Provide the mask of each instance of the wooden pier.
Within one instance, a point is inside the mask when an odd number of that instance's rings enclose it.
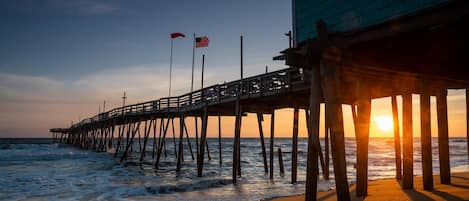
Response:
[[[166,150],[165,145],[170,124],[175,132],[174,120],[179,120],[179,136],[173,136],[174,150],[177,162],[176,171],[180,171],[183,165],[183,150],[184,136],[189,137],[184,119],[191,118],[202,119],[200,138],[196,127],[196,143],[193,147],[187,139],[189,149],[196,147],[197,172],[199,177],[203,175],[205,157],[208,153],[207,138],[208,117],[218,117],[218,132],[221,139],[221,116],[235,116],[232,167],[232,179],[235,184],[241,175],[241,134],[242,117],[249,113],[256,114],[259,127],[260,141],[265,173],[273,180],[274,174],[274,151],[275,109],[294,108],[292,139],[292,184],[297,182],[298,134],[298,110],[302,109],[306,111],[308,135],[307,173],[305,195],[305,200],[316,200],[319,167],[322,168],[323,178],[329,179],[329,160],[331,156],[338,200],[351,200],[346,168],[344,131],[342,106],[347,105],[352,108],[357,147],[356,166],[357,175],[356,196],[366,196],[368,192],[368,153],[371,101],[376,98],[391,97],[393,115],[396,156],[396,179],[400,181],[403,189],[414,189],[413,130],[413,95],[419,95],[422,167],[423,173],[423,189],[431,191],[434,187],[431,142],[430,97],[437,97],[439,175],[441,184],[451,184],[448,132],[447,89],[465,89],[469,95],[468,59],[469,47],[469,3],[465,1],[452,1],[446,4],[411,15],[395,18],[373,26],[346,32],[333,32],[328,30],[328,24],[321,20],[315,22],[316,38],[308,39],[284,51],[278,59],[284,59],[290,68],[204,88],[192,93],[116,108],[80,122],[68,128],[50,129],[56,141],[102,152],[112,147],[123,162],[133,149],[133,141],[143,132],[143,145],[139,147],[141,154],[140,160],[144,159],[148,138],[153,137],[153,150],[154,166],[157,171],[162,155]],[[271,115],[269,157],[267,154],[262,123],[264,115]],[[325,145],[319,143],[320,104],[325,104]],[[397,96],[402,97],[402,135],[399,131]],[[469,109],[469,101],[466,94],[466,104]],[[279,149],[278,154],[281,159],[282,154]]]

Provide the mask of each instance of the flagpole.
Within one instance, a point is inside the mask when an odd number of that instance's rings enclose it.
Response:
[[[192,96],[193,88],[194,76],[194,72],[195,56],[195,45],[196,39],[196,35],[194,32],[193,37],[193,47],[192,62],[192,66],[191,83],[191,91],[190,100],[190,104],[192,104]]]
[[[241,34],[240,39],[240,56],[241,54],[240,61],[240,69],[241,79],[243,79],[243,37]]]
[[[204,68],[205,58],[205,54],[203,54],[202,57],[202,66],[201,81],[201,89],[203,89],[204,85]]]
[[[169,95],[167,96],[171,97],[171,92],[172,76],[172,68],[173,52],[173,38],[171,38],[171,46],[170,50],[171,48],[170,53],[171,51],[170,56],[170,66],[169,81]]]

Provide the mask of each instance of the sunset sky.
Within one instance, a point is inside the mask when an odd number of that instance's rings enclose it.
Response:
[[[15,1],[0,1],[0,22],[3,26],[0,35],[0,137],[49,137],[48,128],[67,127],[73,121],[95,115],[106,99],[106,110],[120,106],[123,91],[128,92],[127,104],[156,99],[167,96],[169,68],[170,43],[169,34],[173,32],[182,32],[188,37],[174,41],[173,89],[172,93],[178,95],[189,91],[192,53],[192,33],[202,36],[206,35],[210,40],[209,48],[196,49],[196,88],[200,87],[200,71],[201,55],[206,53],[206,68],[205,81],[206,85],[239,79],[239,36],[244,35],[245,77],[263,73],[266,65],[272,70],[285,68],[284,62],[275,62],[271,59],[288,46],[288,40],[283,34],[291,29],[291,1],[279,0],[265,0],[251,1],[247,0],[227,1],[208,0],[194,1],[139,1],[139,5],[132,1],[114,0],[95,1],[89,0],[19,0]],[[450,136],[465,136],[465,92],[456,90],[449,93],[448,102]],[[373,100],[371,128],[371,136],[392,136],[392,130],[386,130],[378,125],[377,121],[391,117],[390,98]],[[284,109],[276,114],[276,136],[290,137],[292,128],[292,109]],[[243,121],[242,137],[258,137],[256,117],[249,114]],[[350,107],[344,105],[345,136],[354,136]],[[232,138],[234,130],[234,118],[223,118],[223,136]],[[419,136],[418,96],[414,96],[414,135]],[[432,134],[436,136],[436,117],[434,101],[432,97]],[[300,112],[300,136],[306,136],[304,112]],[[209,136],[216,136],[216,122],[209,121]],[[265,133],[269,132],[269,118],[265,118]]]

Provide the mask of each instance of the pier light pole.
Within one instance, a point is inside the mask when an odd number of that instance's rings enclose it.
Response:
[[[123,99],[123,103],[122,107],[126,106],[125,105],[125,101],[127,98],[125,90],[122,98]]]
[[[290,31],[284,34],[286,35],[284,36],[288,36],[289,42],[289,48],[292,48],[292,32]]]

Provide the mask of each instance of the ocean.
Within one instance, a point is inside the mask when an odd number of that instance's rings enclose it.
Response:
[[[231,183],[231,166],[233,138],[222,138],[222,155],[223,165],[219,166],[218,139],[211,137],[208,141],[210,149],[211,160],[205,162],[203,177],[197,177],[196,162],[192,160],[186,143],[183,167],[181,173],[176,173],[176,163],[172,138],[167,140],[167,157],[162,157],[159,170],[155,172],[152,164],[151,139],[147,148],[145,163],[141,166],[132,162],[138,159],[137,153],[133,154],[128,161],[120,164],[120,158],[115,158],[113,154],[88,150],[82,150],[68,145],[52,143],[52,139],[0,139],[0,200],[205,200],[256,200],[273,197],[300,194],[304,193],[306,162],[307,138],[299,138],[298,175],[298,184],[291,184],[291,139],[283,138],[275,138],[274,181],[269,180],[269,175],[264,173],[260,142],[257,138],[241,138],[241,161],[242,176],[236,186]],[[372,180],[395,177],[394,148],[393,138],[371,138],[369,149],[369,179]],[[469,166],[465,138],[450,138],[450,152],[451,168],[453,172],[469,171]],[[347,170],[350,184],[355,181],[355,138],[346,138]],[[421,175],[421,168],[419,138],[414,138],[414,174]],[[433,138],[433,169],[435,174],[439,172],[437,138]],[[321,175],[318,184],[319,190],[324,191],[334,187],[333,175],[331,171],[331,180],[324,180]],[[285,175],[281,176],[279,170],[277,152],[278,147],[282,148],[285,171]],[[266,146],[269,147],[269,141],[266,137]],[[134,146],[138,148],[139,145],[137,141]]]

